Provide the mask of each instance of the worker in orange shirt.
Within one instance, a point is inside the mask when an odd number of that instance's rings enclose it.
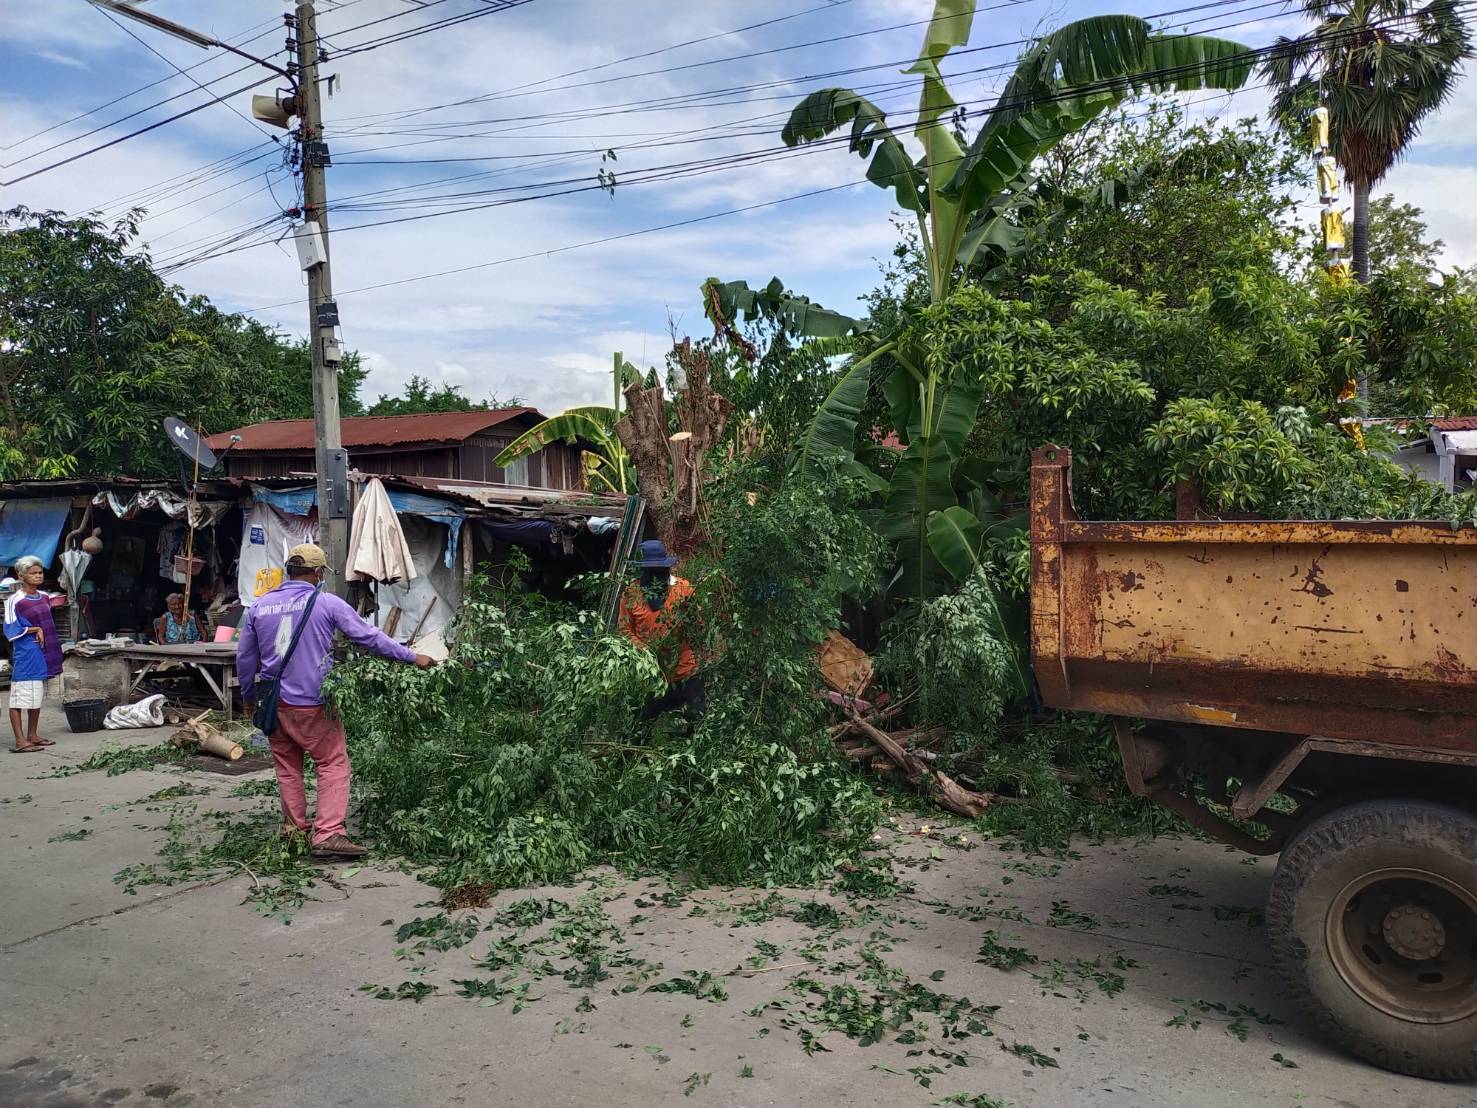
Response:
[[[667,692],[651,700],[642,711],[642,719],[649,719],[672,710],[683,710],[691,717],[701,716],[705,708],[705,687],[697,672],[697,661],[682,624],[693,589],[688,581],[670,573],[677,559],[670,555],[661,540],[654,539],[641,542],[639,559],[635,563],[640,569],[639,580],[628,587],[621,600],[619,618],[621,630],[633,640],[654,653],[668,682]]]

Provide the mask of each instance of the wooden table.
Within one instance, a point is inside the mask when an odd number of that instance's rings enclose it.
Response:
[[[197,643],[176,645],[137,645],[122,648],[117,654],[128,661],[130,673],[129,687],[130,699],[144,679],[165,663],[184,664],[196,670],[217,697],[228,724],[232,716],[234,690],[239,687],[235,673],[236,643]]]

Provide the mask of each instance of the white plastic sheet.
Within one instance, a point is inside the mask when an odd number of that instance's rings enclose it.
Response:
[[[242,604],[249,607],[259,597],[282,583],[286,558],[289,550],[295,545],[318,541],[317,521],[305,516],[286,515],[268,504],[259,502],[254,504],[244,519],[242,541],[238,569],[238,593]]]
[[[103,724],[105,729],[126,729],[164,726],[164,709],[167,697],[163,694],[154,694],[132,705],[120,705],[109,710]]]
[[[413,638],[424,639],[435,633],[443,634],[453,615],[459,610],[463,594],[461,569],[448,567],[441,555],[447,530],[438,524],[415,517],[401,517],[401,523],[417,575],[414,579],[393,584],[374,585],[378,609],[375,616],[377,624],[383,630],[393,608],[401,609],[392,637],[403,643]],[[469,529],[462,529],[460,542],[470,542],[472,537]]]

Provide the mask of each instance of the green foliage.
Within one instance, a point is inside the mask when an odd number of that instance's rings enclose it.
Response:
[[[974,737],[994,735],[1008,706],[1029,694],[1030,680],[1022,650],[1021,629],[1007,622],[1000,597],[986,567],[981,567],[969,575],[959,591],[925,601],[905,636],[911,646],[910,657],[892,664],[916,681],[919,699],[916,717],[921,723],[946,725],[957,733]]]
[[[484,401],[476,401],[467,396],[460,387],[444,381],[435,388],[427,377],[412,374],[400,396],[381,395],[363,414],[375,416],[476,411],[523,406],[523,402],[517,398],[505,402],[493,397]]]
[[[711,504],[715,557],[686,568],[697,588],[688,629],[707,657],[708,714],[693,728],[671,718],[641,722],[639,707],[663,687],[654,657],[622,636],[606,633],[596,616],[532,598],[474,593],[462,609],[454,662],[426,672],[362,657],[339,669],[332,693],[348,727],[363,804],[363,827],[381,848],[436,868],[437,881],[489,880],[502,885],[567,879],[595,862],[683,869],[700,878],[808,882],[863,846],[880,813],[870,789],[837,764],[815,689],[820,683],[814,645],[836,624],[844,591],[875,574],[875,539],[848,505],[845,487],[786,484],[770,471],[743,468],[719,481]]]
[[[132,896],[141,886],[166,885],[244,873],[253,879],[244,901],[264,915],[290,924],[292,914],[308,900],[319,873],[310,863],[309,843],[304,835],[283,836],[280,832],[280,809],[273,803],[240,820],[230,811],[217,811],[195,817],[196,807],[174,809],[159,863],[141,863],[128,866],[115,875],[114,881]],[[219,835],[208,834],[218,828]]]
[[[1025,948],[1001,943],[995,931],[987,930],[983,936],[976,961],[1002,971],[1008,972],[1025,965],[1038,963],[1037,957]]]
[[[621,414],[613,407],[589,406],[568,409],[559,415],[548,418],[526,431],[506,447],[495,459],[495,465],[506,467],[556,441],[582,445],[586,462],[586,475],[595,491],[629,493],[635,490],[635,471],[615,430]]]
[[[1392,193],[1373,199],[1370,205],[1369,254],[1372,275],[1386,275],[1398,277],[1406,283],[1421,282],[1433,278],[1446,244],[1440,239],[1428,240],[1426,223],[1421,209],[1409,203],[1397,204]]]
[[[1312,108],[1326,105],[1330,115],[1330,145],[1350,180],[1372,186],[1384,175],[1418,133],[1423,120],[1451,96],[1460,75],[1461,62],[1472,55],[1471,37],[1459,5],[1452,0],[1432,0],[1424,5],[1408,0],[1304,0],[1308,15],[1320,22],[1311,34],[1277,40],[1262,67],[1276,93],[1272,109],[1290,126],[1302,128]]]
[[[1311,188],[1307,153],[1281,130],[1261,126],[1255,119],[1191,121],[1182,105],[1168,100],[1151,102],[1148,111],[1131,117],[1122,109],[1102,116],[1074,135],[1063,138],[1037,165],[1037,179],[1013,217],[1021,229],[1019,250],[983,249],[969,272],[979,280],[992,282],[1003,295],[1012,295],[1025,277],[1086,271],[1111,284],[1143,294],[1161,296],[1167,307],[1181,307],[1216,278],[1229,252],[1269,268],[1299,260],[1305,235],[1296,223],[1296,197]]]
[[[109,227],[96,220],[14,207],[0,216],[0,477],[51,477],[73,474],[172,475],[176,457],[159,430],[164,415],[174,414],[211,432],[269,419],[312,415],[308,347],[246,317],[219,312],[204,297],[188,296],[156,275],[146,254],[136,250],[138,212]],[[356,391],[366,373],[351,353],[338,371],[344,414],[359,412]]]
[[[1146,91],[1239,88],[1252,67],[1244,48],[1229,41],[1202,36],[1157,34],[1145,20],[1130,16],[1096,16],[1069,24],[1038,38],[1018,60],[1017,67],[967,147],[954,127],[959,106],[945,85],[939,67],[949,52],[969,39],[976,7],[965,0],[937,0],[916,62],[908,71],[920,78],[920,97],[913,134],[923,153],[915,160],[880,108],[851,89],[829,88],[810,94],[796,106],[781,135],[787,146],[813,142],[849,126],[850,149],[868,162],[867,179],[893,192],[897,205],[917,216],[932,301],[944,300],[954,287],[957,266],[968,266],[982,246],[1018,242],[1009,216],[1032,181],[1031,164],[1061,140],[1128,98]]]

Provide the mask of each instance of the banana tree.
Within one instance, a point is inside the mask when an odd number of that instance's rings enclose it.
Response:
[[[569,409],[534,426],[507,446],[496,458],[494,464],[504,468],[556,441],[582,445],[585,485],[593,491],[624,494],[635,492],[635,474],[628,455],[615,430],[620,414],[618,407],[586,406]],[[623,384],[641,374],[616,351],[614,358],[615,395],[618,404]]]
[[[788,146],[818,141],[849,126],[849,149],[868,162],[867,179],[892,192],[897,203],[916,218],[928,274],[931,305],[944,305],[963,271],[984,248],[1020,249],[1023,234],[1011,215],[1025,202],[1035,181],[1030,165],[1062,139],[1130,97],[1145,92],[1239,88],[1252,70],[1252,54],[1236,42],[1205,36],[1158,34],[1141,18],[1123,15],[1097,16],[1071,23],[1038,39],[1019,59],[1016,69],[977,133],[966,145],[952,128],[958,106],[938,69],[950,50],[968,41],[975,12],[975,0],[937,0],[918,57],[908,71],[920,78],[919,104],[912,131],[922,153],[915,157],[879,107],[850,89],[826,88],[808,95],[794,109],[781,135]],[[982,397],[981,382],[930,357],[921,327],[904,327],[897,335],[879,336],[873,350],[847,367],[813,420],[801,461],[802,469],[853,457],[857,422],[875,364],[886,355],[891,365],[881,383],[904,452],[894,468],[886,498],[884,532],[897,543],[904,596],[925,597],[940,568],[928,540],[930,517],[960,503],[954,473]]]

